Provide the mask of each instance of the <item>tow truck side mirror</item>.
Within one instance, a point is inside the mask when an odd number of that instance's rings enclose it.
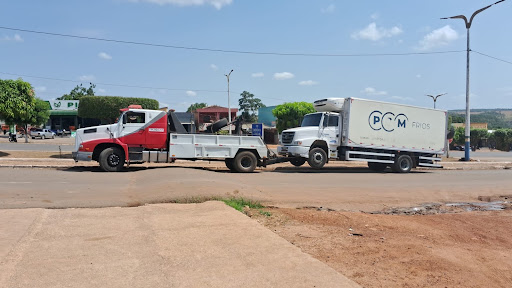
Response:
[[[127,123],[127,116],[126,118],[123,114],[122,121],[122,123],[125,124]]]

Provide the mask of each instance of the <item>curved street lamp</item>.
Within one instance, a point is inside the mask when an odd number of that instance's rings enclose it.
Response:
[[[444,94],[439,94],[435,96],[431,95],[425,95],[432,98],[434,102],[434,109],[436,108],[436,104],[437,98],[447,94],[448,93],[442,93]]]
[[[224,75],[227,77],[228,91],[227,89],[228,95],[228,111],[229,135],[233,134],[232,133],[231,128],[231,116],[230,99],[230,89],[229,84],[230,80],[230,76],[233,71],[233,69],[227,74]]]
[[[465,161],[470,161],[470,109],[469,100],[470,94],[469,90],[470,52],[470,31],[471,25],[473,20],[476,15],[492,6],[504,1],[506,0],[501,0],[478,10],[473,13],[469,21],[469,23],[465,15],[461,15],[441,18],[442,19],[464,19],[467,31],[467,50],[466,85],[466,113],[465,134]]]

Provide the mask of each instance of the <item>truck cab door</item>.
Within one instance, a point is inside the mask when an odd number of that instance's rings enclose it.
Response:
[[[322,133],[322,138],[326,140],[329,148],[329,158],[337,158],[337,149],[340,144],[340,116],[331,114],[324,114],[323,126]]]
[[[121,119],[119,135],[119,140],[126,144],[130,147],[140,146],[144,146],[145,142],[146,142],[144,130],[143,128],[146,122],[147,116],[145,112],[128,111],[123,115],[123,119]]]

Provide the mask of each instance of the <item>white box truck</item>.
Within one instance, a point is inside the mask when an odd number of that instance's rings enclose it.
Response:
[[[331,98],[315,101],[314,107],[319,112],[305,115],[301,127],[286,130],[281,133],[278,154],[294,158],[290,162],[296,166],[301,166],[307,161],[312,168],[321,168],[330,160],[355,161],[367,161],[370,169],[377,171],[383,171],[389,166],[394,172],[405,173],[418,166],[442,167],[435,162],[442,160],[438,157],[446,152],[447,111],[445,111],[355,98]]]

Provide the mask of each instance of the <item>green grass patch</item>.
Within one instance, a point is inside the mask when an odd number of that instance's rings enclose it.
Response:
[[[227,199],[222,199],[223,202],[227,205],[243,213],[243,209],[246,205],[247,206],[252,209],[260,209],[264,207],[263,205],[262,205],[258,202],[241,198],[229,198]]]

